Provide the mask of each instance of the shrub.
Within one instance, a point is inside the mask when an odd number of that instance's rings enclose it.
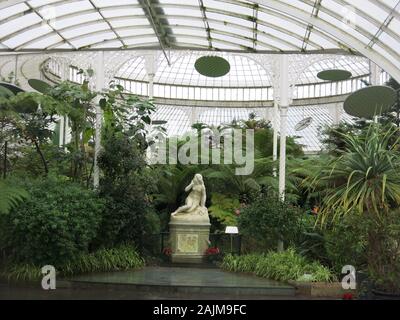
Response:
[[[306,217],[299,208],[289,203],[280,201],[278,198],[261,195],[250,205],[242,209],[238,220],[240,229],[242,234],[256,240],[261,247],[271,249],[276,247],[278,240],[282,240],[288,245],[292,245],[297,242],[305,230]]]
[[[54,265],[63,263],[83,253],[87,253],[92,240],[96,237],[104,205],[102,200],[93,192],[85,189],[76,184],[49,178],[49,179],[26,181],[22,183],[24,189],[29,191],[30,197],[9,213],[2,216],[2,228],[3,240],[9,257],[15,262],[30,263],[41,265]]]
[[[327,256],[336,273],[341,273],[343,266],[352,265],[358,270],[363,269],[366,264],[366,256],[368,228],[368,222],[362,216],[354,214],[355,215],[348,215],[343,217],[331,228],[325,231],[325,243]]]
[[[101,249],[93,253],[88,254],[86,253],[78,255],[76,258],[63,264],[56,266],[56,271],[58,276],[69,276],[86,273],[97,272],[107,272],[141,268],[144,266],[144,261],[132,247],[125,245],[120,246],[120,247],[108,249]],[[13,264],[1,273],[2,276],[10,280],[29,281],[34,281],[39,280],[43,277],[40,266],[31,264]]]
[[[296,253],[294,249],[288,249],[287,251],[281,252],[270,252],[264,255],[255,255],[235,256],[229,255],[225,257],[221,266],[223,269],[236,272],[244,272],[253,273],[258,276],[279,281],[287,281],[291,280],[298,281],[305,281],[305,280],[313,282],[328,282],[336,280],[335,276],[333,274],[329,269],[317,262],[310,262],[302,256]]]
[[[208,208],[210,215],[215,218],[221,223],[225,226],[233,226],[237,225],[237,217],[239,214],[241,206],[240,202],[236,199],[230,198],[222,194],[216,193],[212,193],[212,206]]]
[[[99,158],[99,165],[103,172],[103,176],[100,182],[100,195],[106,199],[106,209],[103,218],[98,245],[113,246],[128,242],[134,242],[138,247],[139,252],[143,252],[144,246],[144,238],[149,230],[148,226],[156,222],[154,216],[150,216],[153,211],[149,195],[154,188],[154,177],[151,176],[150,170],[146,169],[146,164],[144,156],[144,151],[140,146],[137,137],[132,137],[128,134],[124,132],[112,129],[103,131],[103,140],[104,146]]]

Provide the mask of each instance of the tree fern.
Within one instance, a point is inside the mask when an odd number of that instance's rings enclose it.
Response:
[[[24,190],[18,187],[12,186],[3,181],[0,181],[0,214],[6,214],[20,202],[27,198],[29,194]]]

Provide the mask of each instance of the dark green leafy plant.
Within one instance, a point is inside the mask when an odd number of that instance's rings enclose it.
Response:
[[[24,140],[33,145],[42,162],[44,174],[48,175],[49,171],[48,162],[43,152],[43,144],[49,142],[54,133],[49,128],[51,124],[55,123],[55,117],[61,108],[59,104],[54,98],[36,93],[21,93],[9,99],[9,106],[14,112],[14,116],[8,118],[10,124],[13,128],[13,132],[16,137]]]
[[[239,201],[235,199],[230,198],[218,193],[213,193],[211,200],[212,205],[209,208],[209,212],[211,216],[215,218],[225,226],[237,226],[237,219],[240,214],[241,205]]]
[[[99,158],[99,165],[103,173],[100,183],[100,195],[106,199],[107,203],[105,212],[103,218],[99,240],[101,244],[108,245],[116,245],[122,242],[131,241],[138,245],[139,250],[143,250],[143,238],[145,234],[146,216],[151,213],[152,208],[149,194],[154,191],[154,184],[149,172],[146,168],[143,152],[138,145],[137,141],[133,139],[121,132],[111,131],[103,136],[104,147]]]
[[[97,233],[105,203],[94,192],[86,190],[75,184],[50,178],[45,180],[27,181],[20,184],[30,193],[30,197],[7,214],[1,217],[1,232],[7,256],[13,261],[19,263],[29,263],[41,265],[55,265],[64,263],[84,252],[88,252],[90,246]]]
[[[255,239],[265,248],[271,248],[276,245],[277,241],[283,241],[287,245],[292,245],[296,243],[306,229],[305,219],[307,218],[301,209],[290,203],[280,201],[279,198],[271,197],[261,194],[254,202],[242,209],[238,220],[241,233],[245,236],[251,237]]]
[[[392,290],[396,283],[390,285],[391,279],[389,275],[385,270],[392,267],[393,253],[386,241],[397,241],[397,239],[387,238],[387,229],[393,223],[388,219],[400,206],[400,161],[398,128],[392,125],[384,127],[378,124],[372,124],[364,135],[345,135],[346,149],[342,156],[327,164],[314,181],[315,185],[326,185],[325,192],[322,202],[322,208],[321,221],[323,225],[326,221],[336,223],[346,215],[361,215],[369,224],[367,237],[367,260],[369,271],[376,278],[384,279],[388,290]],[[396,252],[395,259],[400,255]]]
[[[345,216],[339,221],[328,229],[324,231],[327,256],[333,268],[337,274],[341,273],[343,266],[350,265],[354,266],[358,270],[365,270],[367,263],[366,259],[367,255],[368,237],[369,221],[358,215],[354,214]]]
[[[29,197],[29,194],[22,188],[12,185],[12,182],[6,180],[4,181],[0,181],[0,214],[5,214],[9,213],[11,209],[15,208],[18,204],[25,200]]]
[[[72,141],[68,147],[71,157],[72,168],[71,175],[74,181],[84,181],[89,182],[92,170],[88,164],[93,163],[93,159],[88,151],[89,140],[93,140],[95,119],[95,99],[99,94],[89,89],[89,84],[90,72],[86,77],[85,81],[81,84],[77,84],[67,81],[59,83],[49,91],[49,95],[58,101],[61,106],[59,113],[61,115],[67,116],[70,122],[71,127]]]
[[[102,140],[103,148],[99,158],[99,166],[102,172],[100,183],[100,193],[107,201],[106,209],[101,228],[101,235],[98,239],[99,244],[110,245],[116,245],[128,241],[136,244],[141,253],[144,248],[144,239],[149,216],[153,217],[150,193],[154,191],[154,181],[147,166],[145,155],[148,145],[146,134],[145,125],[150,123],[150,115],[155,107],[148,101],[143,101],[135,97],[131,97],[121,102],[117,98],[122,99],[121,88],[117,86],[114,91],[110,91],[107,96],[100,102],[105,113],[105,123],[102,133]]]

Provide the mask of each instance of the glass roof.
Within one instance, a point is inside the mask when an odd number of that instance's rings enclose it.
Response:
[[[205,54],[200,51],[189,51],[171,55],[171,64],[169,65],[167,60],[163,55],[159,55],[158,66],[155,74],[154,81],[157,84],[164,84],[181,86],[206,87],[238,87],[242,88],[271,87],[273,83],[272,75],[274,74],[274,55],[268,55],[245,54],[235,53],[211,53],[209,54],[221,56],[228,60],[231,66],[230,72],[225,76],[218,78],[205,77],[197,72],[194,66],[197,59]],[[313,56],[313,60],[309,59],[306,55],[298,55],[301,61],[297,62],[305,65],[304,60],[309,60],[310,66],[303,71],[297,78],[297,84],[319,83],[324,81],[317,78],[317,74],[321,71],[329,69],[342,69],[350,71],[354,77],[361,77],[369,74],[369,60],[362,57],[345,55],[323,55]],[[146,63],[144,55],[130,59],[116,72],[116,77],[126,79],[137,81],[147,81]],[[292,71],[296,73],[297,69]]]
[[[155,48],[167,51],[171,49],[188,49],[249,52],[331,52],[344,51],[357,52],[371,59],[396,78],[400,78],[400,0],[326,0],[322,1],[296,0],[146,0],[6,0],[0,2],[0,51],[65,50],[82,50]]]

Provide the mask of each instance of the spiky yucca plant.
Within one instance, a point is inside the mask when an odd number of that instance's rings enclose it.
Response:
[[[400,175],[399,130],[393,126],[385,127],[373,123],[364,135],[344,135],[346,149],[341,156],[326,165],[314,181],[316,185],[323,185],[328,187],[325,191],[321,216],[323,220],[330,216],[335,220],[343,214],[347,214],[351,212],[374,215],[378,218],[392,209],[400,206]]]
[[[327,186],[322,203],[321,222],[323,223],[331,219],[334,223],[339,222],[342,215],[359,214],[368,223],[367,246],[366,255],[369,273],[378,289],[390,292],[400,292],[400,259],[398,235],[394,230],[400,227],[399,209],[400,205],[400,174],[399,129],[393,125],[383,126],[372,123],[364,135],[345,135],[346,149],[340,157],[327,164],[315,180],[316,184]]]

